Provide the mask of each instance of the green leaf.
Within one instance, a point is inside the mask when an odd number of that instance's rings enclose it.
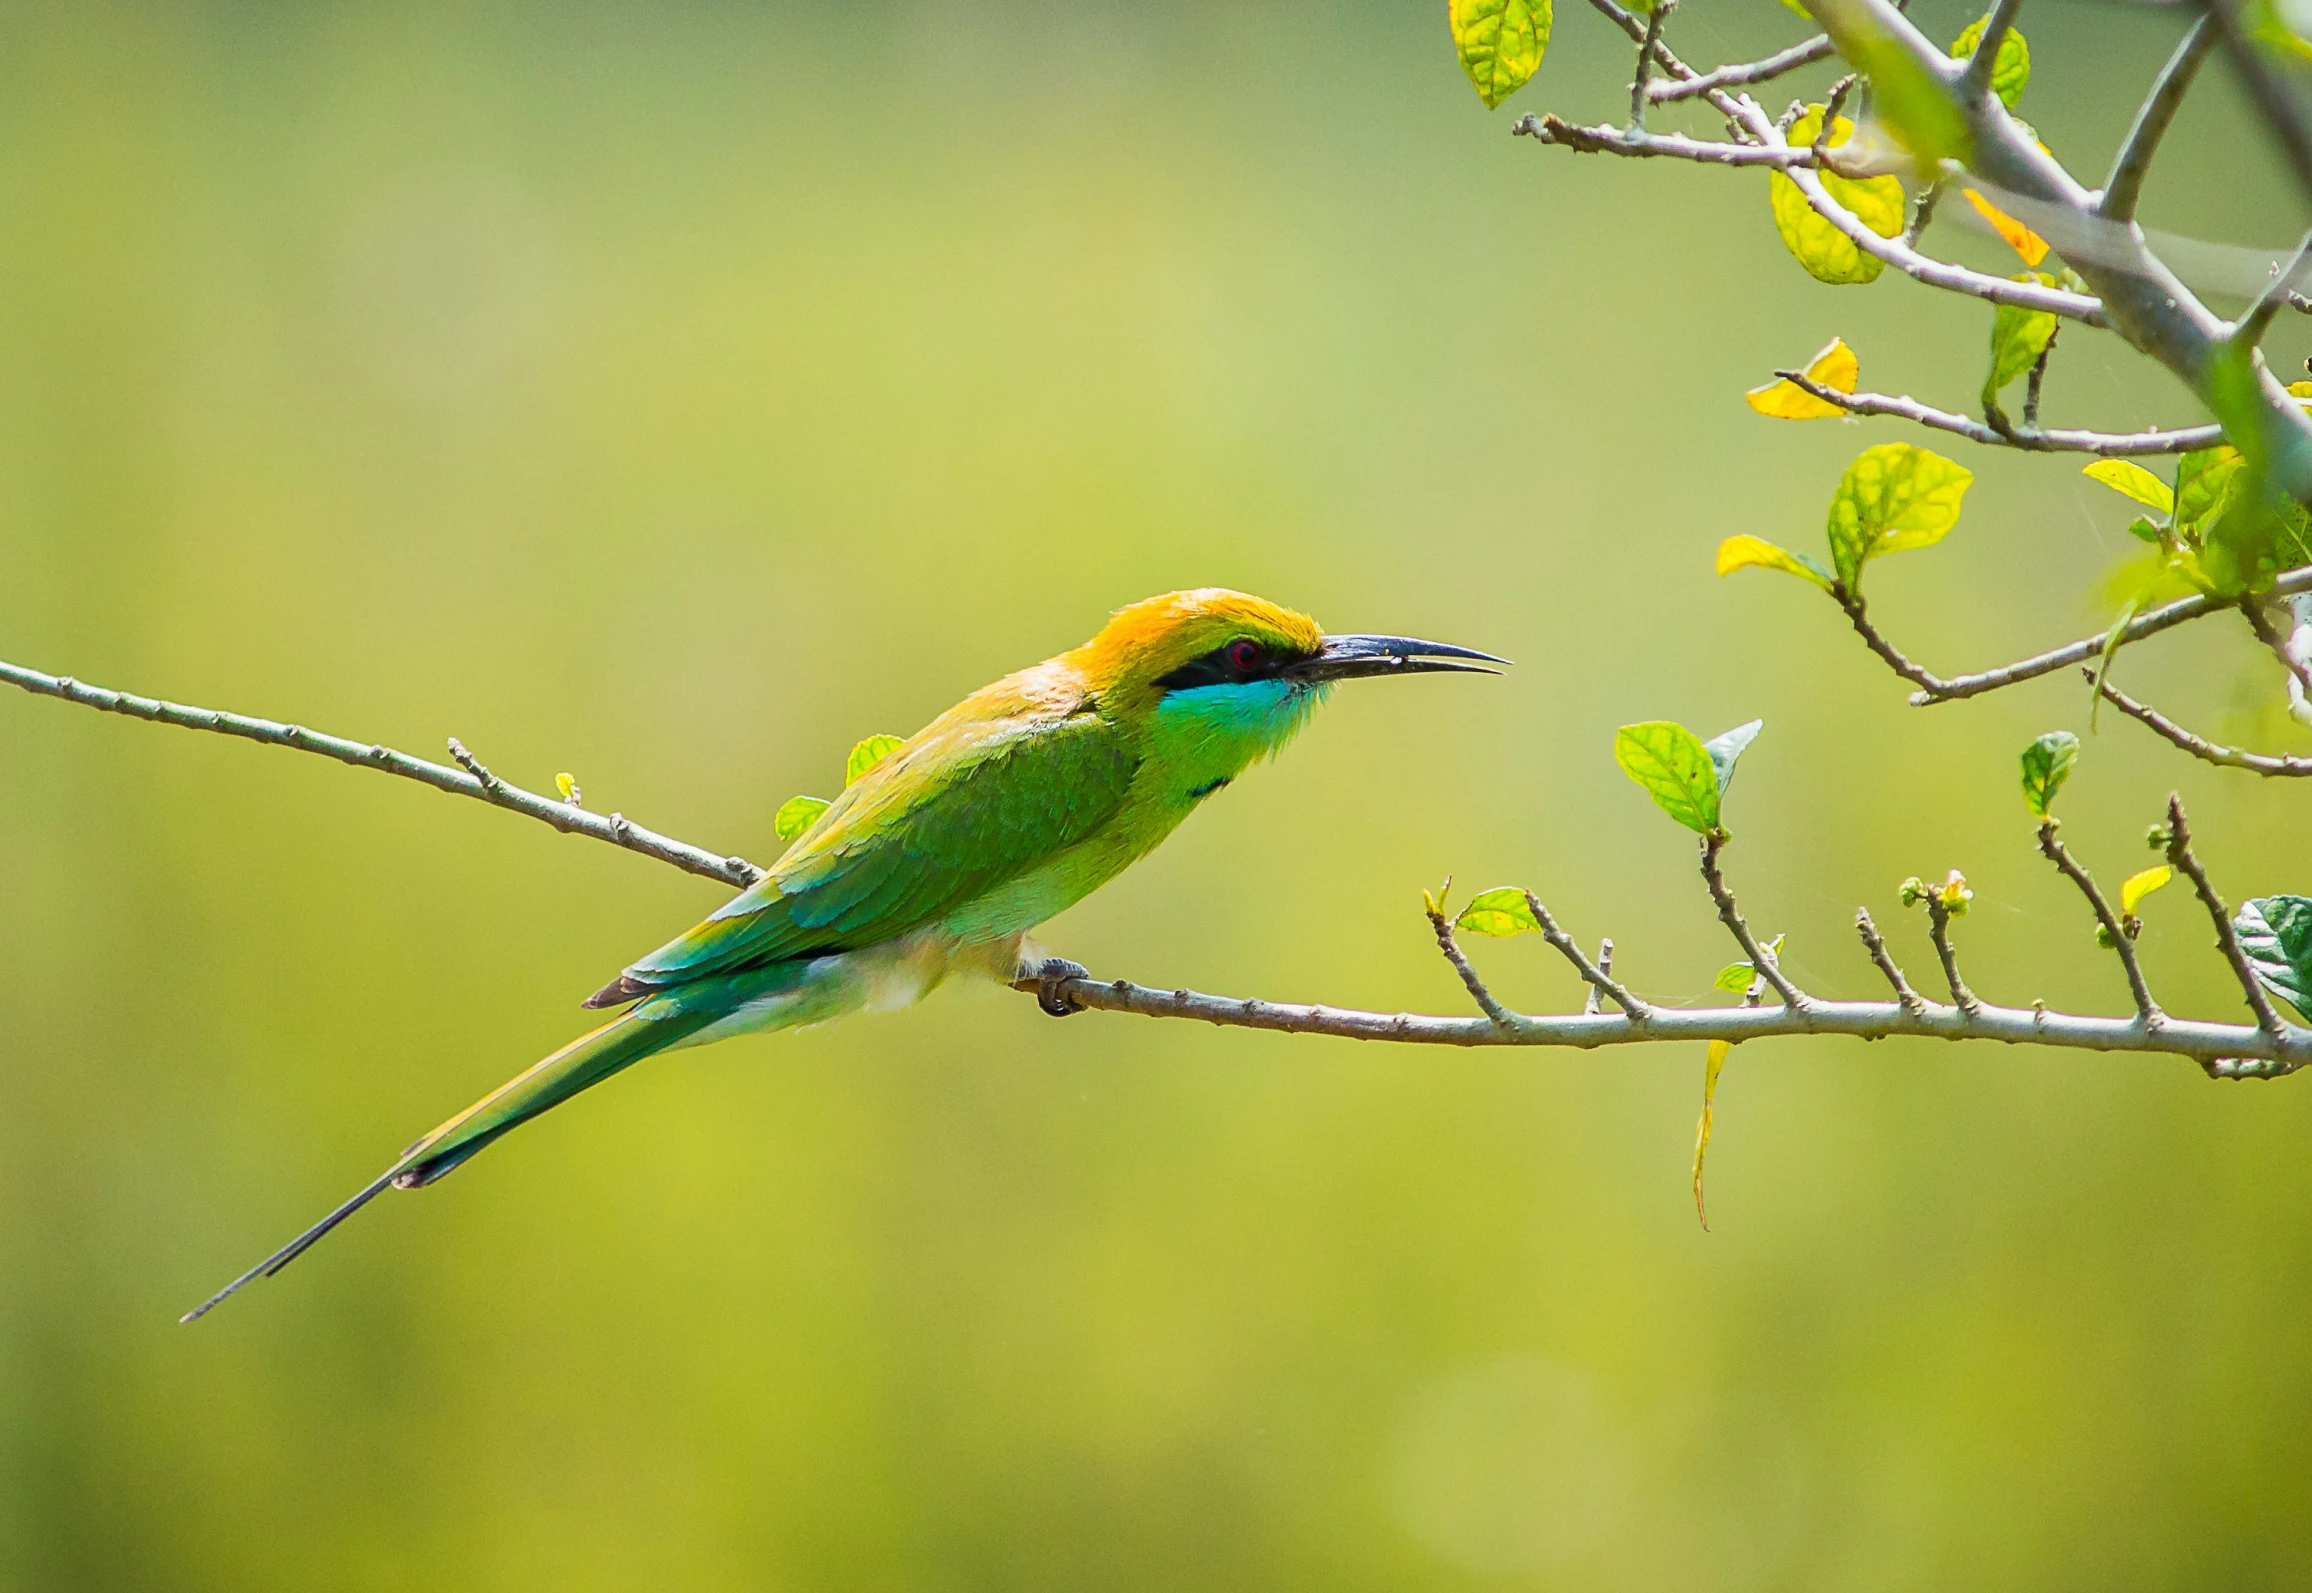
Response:
[[[1449,25],[1462,66],[1487,108],[1496,108],[1532,77],[1542,61],[1552,24],[1551,0],[1448,0]]]
[[[2057,793],[2069,774],[2079,751],[2079,738],[2067,731],[2057,731],[2041,735],[2025,749],[2021,757],[2021,784],[2027,806],[2035,818],[2046,818]]]
[[[1837,576],[1851,588],[1856,585],[1863,564],[1881,555],[1931,545],[1947,534],[1959,516],[1962,499],[1972,479],[1971,472],[1944,457],[1906,443],[1873,445],[1848,465],[1828,513],[1828,538]]]
[[[878,733],[855,744],[847,758],[845,786],[855,783],[891,753],[904,744],[904,737]]]
[[[1674,722],[1647,722],[1620,727],[1615,734],[1615,758],[1626,774],[1649,793],[1664,812],[1689,829],[1706,834],[1720,827],[1720,791],[1716,766],[1708,749],[1692,732]]]
[[[1991,369],[1981,396],[1986,409],[1995,406],[1999,392],[2029,371],[2042,355],[2056,334],[2059,319],[2052,313],[2003,304],[1997,307],[1991,338]],[[2013,280],[2053,285],[2054,279],[2046,273],[2027,272],[2016,275]]]
[[[2168,484],[2147,469],[2128,459],[2102,459],[2083,468],[2084,474],[2164,514],[2172,514],[2175,508],[2175,494]]]
[[[1714,989],[1739,994],[1747,992],[1758,977],[1756,966],[1746,960],[1732,963],[1721,969],[1714,979]],[[1764,951],[1770,959],[1778,957],[1785,936],[1777,935]]]
[[[1805,195],[1788,176],[1778,171],[1770,175],[1770,205],[1777,229],[1790,253],[1818,280],[1836,285],[1869,283],[1878,277],[1884,265],[1812,208]],[[1829,195],[1882,237],[1896,237],[1906,221],[1901,181],[1892,175],[1852,181],[1825,171],[1818,174]],[[1810,146],[1821,129],[1825,107],[1812,105],[1790,128],[1786,140],[1794,147]],[[1836,147],[1853,137],[1853,122],[1842,115],[1833,125],[1830,147]]]
[[[1993,63],[1990,86],[1999,99],[2011,109],[2028,83],[2030,75],[2030,57],[2027,44],[2020,30],[2011,26],[2002,41]],[[1989,19],[1987,14],[1969,25],[1952,45],[1950,53],[1954,60],[1966,60],[1974,55]]]
[[[2285,1000],[2300,1016],[2312,1018],[2312,899],[2294,895],[2279,895],[2245,901],[2234,918],[2234,931],[2257,979],[2267,990]]]
[[[2176,532],[2186,543],[2197,545],[2203,541],[2208,527],[2226,508],[2238,484],[2245,461],[2239,450],[2224,444],[2214,448],[2189,452],[2179,460],[2174,498],[2174,512]]]
[[[789,842],[809,828],[831,804],[828,800],[805,795],[798,795],[783,803],[774,816],[774,831],[780,841]]]
[[[1455,928],[1490,937],[1507,937],[1540,930],[1540,926],[1522,888],[1505,886],[1485,890],[1474,897],[1455,920]]]
[[[1730,786],[1737,760],[1762,729],[1763,719],[1753,719],[1710,740],[1705,745],[1716,775],[1718,789],[1722,797]]]

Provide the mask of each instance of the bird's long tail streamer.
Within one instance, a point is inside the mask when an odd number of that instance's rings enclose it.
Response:
[[[506,1132],[619,1071],[694,1034],[724,1014],[712,1002],[695,1001],[683,1008],[657,1013],[635,1008],[569,1043],[416,1142],[383,1174],[288,1244],[247,1271],[179,1320],[195,1321],[255,1279],[276,1274],[344,1220],[390,1187],[417,1188],[441,1178]]]

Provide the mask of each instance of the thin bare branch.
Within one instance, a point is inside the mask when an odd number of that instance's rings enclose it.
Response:
[[[2221,428],[2216,425],[2132,433],[2111,433],[2072,429],[2024,430],[2005,434],[1968,417],[1928,406],[1910,397],[1866,393],[1848,394],[1816,381],[1802,371],[1778,369],[1773,373],[1823,401],[1857,416],[1897,418],[1957,435],[1981,444],[2037,452],[2077,452],[2109,457],[2137,457],[2177,454],[2215,446],[2224,440]],[[2026,416],[2036,413],[2027,401]]]
[[[2134,942],[2119,914],[2114,911],[2089,872],[2073,858],[2057,834],[2057,821],[2051,817],[2043,819],[2037,832],[2042,853],[2080,890],[2094,913],[2106,939],[2122,963],[2138,1013],[2147,1024],[2158,1024],[2164,1016],[2152,994],[2140,965]]]
[[[137,696],[0,662],[0,680],[28,691],[104,711],[183,728],[231,736],[327,757],[347,764],[397,775],[454,795],[471,797],[538,820],[564,832],[604,841],[721,882],[746,887],[763,877],[763,870],[738,856],[719,856],[636,825],[616,813],[605,816],[514,786],[484,771],[478,774],[419,759],[380,745],[356,742],[287,724]]]
[[[1634,1021],[1643,1023],[1651,1018],[1654,1009],[1610,976],[1612,941],[1606,940],[1599,964],[1592,964],[1574,940],[1557,922],[1533,891],[1525,890],[1525,899],[1546,940],[1572,964],[1577,972],[1590,986],[1592,997],[1600,994],[1614,1002]]]
[[[1596,960],[1596,969],[1599,975],[1610,978],[1613,955],[1613,941],[1609,937],[1601,939],[1600,950]],[[1593,983],[1586,992],[1582,1011],[1586,1014],[1595,1014],[1601,1010],[1601,989]]]
[[[2171,794],[2168,810],[2167,858],[2171,865],[2188,876],[2214,924],[2217,946],[2227,960],[2262,1031],[2278,1036],[2284,1032],[2282,1022],[2247,961],[2232,924],[2231,913],[2191,849],[2188,820],[2179,795]]]
[[[2056,1048],[2180,1056],[2223,1078],[2276,1077],[2312,1065],[2312,1030],[2275,1031],[2173,1018],[2151,1030],[2136,1016],[2087,1016],[1977,1004],[1972,1014],[1929,1002],[1914,1012],[1899,1002],[1812,1001],[1803,1009],[1788,1006],[1658,1009],[1642,1023],[1621,1014],[1521,1016],[1507,1029],[1485,1018],[1394,1014],[1203,994],[1184,988],[1165,990],[1087,977],[1068,980],[1063,993],[1085,1008],[1269,1031],[1391,1043],[1472,1047],[1531,1046],[1588,1049],[1630,1044],[1724,1040],[1734,1044],[1773,1036],[1841,1034],[1871,1040],[1902,1036],[2037,1044]],[[1032,993],[1039,985],[1029,978],[1014,987]]]
[[[1867,909],[1857,909],[1856,926],[1872,961],[1891,986],[1902,1009],[1912,1017],[1924,1017],[1928,1004],[1908,983],[1901,969],[1893,960],[1884,940]]]
[[[1432,926],[1439,949],[1458,974],[1474,1000],[1490,1021],[1503,1028],[1515,1027],[1517,1020],[1491,993],[1459,947],[1450,921],[1440,909],[1431,906],[1426,914]]]
[[[1655,104],[1680,100],[1717,90],[1765,82],[1829,57],[1836,53],[1827,35],[1819,35],[1760,60],[1717,67],[1681,81],[1654,81],[1648,88],[1649,97]]]
[[[2289,647],[2287,634],[2273,624],[2264,606],[2266,599],[2259,595],[2241,600],[2240,608],[2251,629],[2293,679],[2296,694],[2312,693],[2312,667]]]
[[[2312,199],[2312,119],[2291,86],[2275,68],[2244,21],[2239,0],[2202,0],[2204,11],[2220,35],[2231,64],[2289,164],[2303,194]]]
[[[2134,220],[2143,182],[2157,149],[2197,71],[2217,39],[2209,19],[2203,16],[2191,27],[2168,60],[2141,106],[2118,154],[2097,207],[2103,218],[2123,225]]]
[[[1967,59],[1964,70],[1955,87],[1957,95],[1965,99],[1981,99],[1989,94],[1997,55],[2020,10],[2021,0],[1996,0],[1972,56]]]
[[[2060,323],[2050,334],[2047,342],[2040,351],[2028,373],[2025,404],[2023,410],[2023,430],[2019,435],[2023,437],[2037,436],[2040,432],[2040,412],[2044,380],[2061,331]]]
[[[1631,87],[1629,124],[1632,130],[1643,130],[1648,100],[1648,91],[1655,64],[1655,52],[1659,49],[1663,31],[1677,0],[1657,0],[1648,16],[1645,35],[1640,45]]]
[[[1987,1009],[1964,983],[1959,971],[1955,950],[1949,934],[1949,925],[1952,914],[1936,892],[1930,891],[1924,900],[1929,916],[1929,933],[1955,1004],[1963,1016],[1972,1019]]]
[[[1976,696],[2100,658],[2111,634],[2104,631],[2045,653],[1977,674],[1946,678],[1936,676],[1897,650],[1862,613],[1859,596],[1833,588],[1833,592],[1866,642],[1897,674],[1920,688],[1909,700],[1916,707]],[[2236,608],[2235,600],[2196,594],[2138,615],[2124,626],[2124,643],[2130,644],[2193,620]],[[2312,591],[2312,566],[2304,566],[2278,576],[2268,596],[2285,597]]]
[[[2312,255],[2312,233],[2308,233],[2289,259],[2277,265],[2271,278],[2262,291],[2234,325],[2229,340],[2235,347],[2252,350],[2260,344],[2281,309],[2299,301],[2300,296],[2291,291]]]
[[[2217,744],[2195,733],[2115,687],[2107,680],[2101,683],[2101,695],[2118,709],[2190,755],[2217,766],[2241,769],[2269,777],[2312,777],[2312,760],[2286,755],[2265,755]],[[2081,673],[2093,685],[2097,672],[2091,667],[2083,667]]]
[[[1567,122],[1552,113],[1521,116],[1512,126],[1512,136],[1525,136],[1585,154],[1607,153],[1634,158],[1670,158],[1717,165],[1782,169],[1814,165],[1816,157],[1811,147],[1771,146],[1696,139],[1675,133],[1649,133],[1640,128],[1617,128],[1606,124],[1580,125]]]
[[[1700,846],[1700,869],[1722,922],[1743,950],[1755,973],[1771,984],[1785,1005],[1804,1008],[1814,999],[1796,987],[1780,969],[1774,955],[1759,944],[1745,922],[1724,879],[1719,857],[1728,838],[1723,831],[1705,833]]]

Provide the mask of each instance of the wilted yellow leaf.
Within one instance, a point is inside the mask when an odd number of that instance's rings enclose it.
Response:
[[[1716,1040],[1709,1043],[1705,1066],[1704,1097],[1698,1127],[1693,1173],[1693,1189],[1698,1218],[1704,1230],[1708,1228],[1703,1192],[1704,1164],[1712,1131],[1714,1094],[1723,1065],[1732,1048],[1732,1041]]]
[[[1866,252],[1834,224],[1816,212],[1790,177],[1776,170],[1770,177],[1770,204],[1777,229],[1790,253],[1817,279],[1832,284],[1859,284],[1874,281],[1884,267],[1881,259]],[[1867,228],[1888,239],[1900,234],[1904,223],[1904,197],[1899,179],[1889,176],[1852,180],[1825,171],[1817,174],[1830,198],[1853,213]],[[1787,141],[1794,149],[1811,145],[1821,128],[1826,108],[1811,105],[1788,130]],[[1853,138],[1854,124],[1841,115],[1832,126],[1828,147],[1838,147]]]
[[[1755,411],[1768,417],[1797,420],[1840,417],[1847,412],[1785,379],[1778,378],[1773,382],[1751,390],[1744,397]],[[1804,374],[1817,384],[1851,395],[1859,380],[1859,359],[1840,337],[1818,352],[1805,367]]]
[[[1964,190],[1965,197],[1990,226],[2022,257],[2025,266],[2036,269],[2049,252],[2050,247],[2046,241],[2021,222],[1999,209],[1973,188]]]

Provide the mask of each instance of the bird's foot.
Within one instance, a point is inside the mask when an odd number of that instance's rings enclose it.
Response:
[[[1065,1017],[1085,1010],[1082,1006],[1061,989],[1071,979],[1088,977],[1089,970],[1081,964],[1064,958],[1046,957],[1035,972],[1038,1004],[1045,1013],[1054,1017]]]

